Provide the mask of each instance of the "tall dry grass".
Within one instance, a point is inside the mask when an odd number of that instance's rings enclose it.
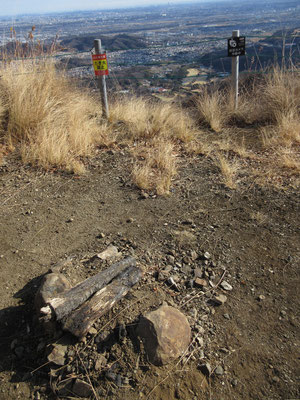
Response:
[[[113,102],[111,106],[110,117],[110,122],[118,131],[118,141],[129,145],[135,161],[132,173],[133,180],[140,188],[154,190],[159,194],[165,194],[169,193],[172,180],[176,173],[176,158],[178,153],[182,147],[192,142],[195,137],[195,124],[191,117],[178,106],[168,103],[156,102],[142,98],[132,97],[129,99],[118,99]]]
[[[97,145],[116,147],[120,144],[127,146],[133,157],[132,178],[137,186],[163,194],[169,193],[177,168],[177,161],[181,153],[203,154],[213,159],[222,174],[224,184],[233,189],[237,186],[241,166],[263,182],[281,174],[288,179],[299,176],[300,110],[300,87],[299,70],[289,71],[276,68],[258,79],[245,80],[241,87],[239,108],[235,110],[229,85],[206,87],[197,99],[193,110],[184,109],[177,104],[161,102],[138,97],[118,98],[111,101],[109,121],[101,119],[101,107],[98,100],[82,89],[75,88],[64,74],[57,71],[54,64],[37,59],[1,63],[0,72],[0,144],[2,148],[17,149],[25,162],[48,169],[55,167],[78,173],[84,172],[86,158],[91,155]]]
[[[201,128],[209,127],[210,129],[201,139],[210,144],[210,153],[213,154],[218,166],[222,170],[225,182],[229,182],[228,186],[233,186],[233,178],[228,180],[226,154],[231,153],[242,159],[256,159],[257,168],[250,172],[253,163],[249,163],[249,172],[258,175],[260,183],[264,183],[268,180],[277,179],[281,174],[288,180],[298,172],[299,161],[300,127],[300,78],[299,69],[294,67],[290,70],[276,66],[253,78],[248,76],[241,83],[238,110],[233,107],[230,85],[216,86],[204,89],[202,94],[197,98],[195,104],[196,118]]]
[[[2,66],[0,84],[0,119],[2,115],[2,140],[12,148],[17,146],[24,162],[47,168],[56,167],[77,173],[84,171],[83,157],[89,156],[93,150],[93,146],[100,142],[103,134],[101,125],[99,123],[99,104],[88,94],[74,88],[63,74],[59,74],[52,63],[28,61],[23,61],[13,64]]]

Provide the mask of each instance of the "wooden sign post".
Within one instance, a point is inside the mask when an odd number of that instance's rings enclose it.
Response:
[[[95,74],[98,78],[98,86],[100,91],[102,107],[103,107],[103,113],[105,118],[109,118],[109,111],[107,95],[106,82],[106,77],[108,74],[107,55],[102,51],[101,40],[96,38],[94,41],[95,53],[92,57]]]

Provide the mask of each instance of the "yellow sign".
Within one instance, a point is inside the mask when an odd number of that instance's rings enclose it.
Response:
[[[108,67],[106,54],[95,54],[97,55],[92,55],[93,64],[95,73],[96,76],[107,75],[108,75]]]

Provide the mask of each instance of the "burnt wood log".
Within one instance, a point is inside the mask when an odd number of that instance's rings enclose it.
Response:
[[[111,283],[104,287],[96,293],[87,301],[61,321],[63,329],[68,331],[79,338],[80,338],[86,335],[88,331],[96,320],[111,309],[114,305],[117,302],[127,294],[131,287],[139,281],[142,275],[142,273],[140,269],[134,266],[130,266],[116,277]]]
[[[61,320],[84,303],[95,293],[110,283],[111,281],[130,267],[134,267],[136,264],[135,258],[129,257],[114,264],[104,271],[102,271],[95,275],[89,278],[72,288],[64,292],[58,297],[52,299],[48,302],[48,306],[41,309],[41,313],[48,317],[55,316],[57,321]]]

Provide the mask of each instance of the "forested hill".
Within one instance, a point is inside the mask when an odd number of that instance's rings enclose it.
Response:
[[[114,36],[104,36],[98,33],[93,34],[76,36],[73,36],[63,40],[60,43],[61,46],[68,49],[75,49],[79,51],[89,51],[93,46],[94,39],[101,39],[105,50],[112,51],[121,50],[136,49],[146,47],[144,42],[142,39],[132,35],[122,34]]]

